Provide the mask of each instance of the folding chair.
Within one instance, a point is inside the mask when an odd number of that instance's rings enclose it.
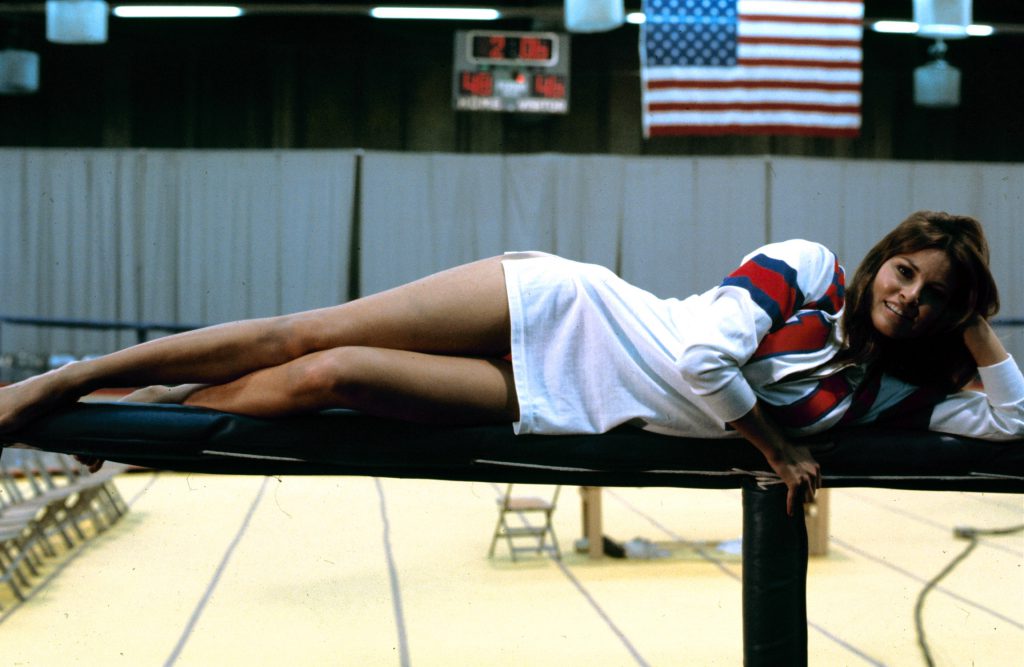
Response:
[[[25,600],[22,590],[30,587],[29,576],[38,576],[37,566],[42,566],[42,557],[38,551],[43,550],[45,556],[46,546],[41,539],[44,534],[39,520],[43,510],[37,505],[23,505],[22,497],[15,481],[8,473],[5,467],[0,462],[0,584],[7,584],[18,600]]]
[[[30,525],[32,519],[26,519],[22,526],[0,526],[0,584],[6,583],[19,601],[25,601],[25,595],[22,590],[31,586],[28,576],[38,576],[40,571],[36,567],[42,565],[42,559],[37,550],[40,546],[37,535]],[[28,570],[27,577],[23,568]]]
[[[20,518],[27,515],[34,517],[32,526],[46,555],[53,557],[56,553],[49,541],[49,534],[59,534],[68,550],[74,548],[75,543],[69,534],[69,530],[81,541],[85,541],[86,537],[69,513],[64,505],[68,497],[76,492],[70,486],[57,486],[45,466],[45,462],[39,452],[28,452],[21,458],[19,471],[26,487],[24,492],[14,486],[10,488],[14,503],[5,512],[5,517]],[[12,482],[14,476],[0,463],[0,469]]]
[[[504,537],[507,542],[512,559],[515,563],[517,552],[533,551],[539,554],[545,551],[550,551],[555,559],[561,559],[560,552],[552,521],[561,487],[557,485],[550,501],[538,497],[512,496],[513,484],[508,484],[505,494],[498,498],[498,519],[488,553],[488,558],[493,557],[498,539]],[[535,545],[528,547],[517,547],[513,541],[521,538],[535,540]],[[529,520],[530,514],[543,520],[543,525],[532,525]],[[508,519],[509,515],[515,515],[519,525],[510,525]],[[550,534],[551,545],[545,544]]]
[[[89,473],[85,466],[66,456],[58,456],[57,464],[67,481],[67,487],[57,487],[51,476],[47,475],[48,489],[65,488],[71,491],[64,504],[66,511],[76,524],[86,519],[91,521],[96,532],[102,532],[111,526],[128,511],[128,507],[113,482],[113,478],[127,469],[126,465],[109,462],[97,473]]]

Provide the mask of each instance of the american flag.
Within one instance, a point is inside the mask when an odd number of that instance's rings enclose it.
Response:
[[[860,127],[863,0],[644,0],[645,21],[640,35],[644,137],[673,135],[780,134],[823,136],[857,136]]]

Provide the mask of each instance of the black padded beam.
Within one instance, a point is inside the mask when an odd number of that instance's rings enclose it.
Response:
[[[707,440],[662,436],[626,426],[603,435],[515,436],[510,425],[467,427],[423,426],[340,411],[278,420],[255,419],[192,407],[114,403],[82,403],[51,415],[1,439],[52,451],[87,455],[126,463],[176,471],[251,474],[338,474],[462,480],[559,483],[598,486],[646,486],[716,488],[737,488],[754,473],[769,470],[758,451],[741,439]],[[988,442],[919,431],[872,429],[831,434],[827,440],[809,443],[822,466],[826,486],[872,486],[919,489],[1024,492],[1024,442]]]
[[[363,475],[458,480],[552,483],[597,486],[649,486],[719,488],[742,487],[744,511],[743,600],[745,663],[749,665],[807,665],[806,579],[807,537],[803,517],[786,515],[785,486],[765,484],[767,466],[758,451],[741,439],[705,440],[662,436],[627,427],[601,435],[559,436],[515,436],[510,425],[471,427],[428,427],[337,411],[299,418],[261,420],[183,406],[88,403],[62,410],[2,438],[4,442],[168,470],[215,473]],[[869,486],[919,489],[1024,492],[1024,442],[993,443],[924,432],[873,429],[831,434],[827,439],[809,444],[823,469],[825,486]]]

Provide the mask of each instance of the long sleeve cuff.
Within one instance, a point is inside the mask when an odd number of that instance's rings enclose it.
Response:
[[[724,422],[734,421],[747,414],[756,404],[757,398],[748,382],[741,373],[737,373],[727,384],[717,391],[701,396],[712,412]]]
[[[994,405],[1006,405],[1018,402],[1024,397],[1024,375],[1011,355],[1006,360],[986,367],[979,367],[978,371],[990,403]]]

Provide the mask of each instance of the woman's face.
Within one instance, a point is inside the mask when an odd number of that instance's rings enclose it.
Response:
[[[918,337],[926,333],[942,314],[954,287],[952,265],[946,253],[937,249],[926,249],[921,251],[893,256],[881,265],[872,284],[872,305],[871,312],[872,324],[878,332],[885,336],[897,339]]]

